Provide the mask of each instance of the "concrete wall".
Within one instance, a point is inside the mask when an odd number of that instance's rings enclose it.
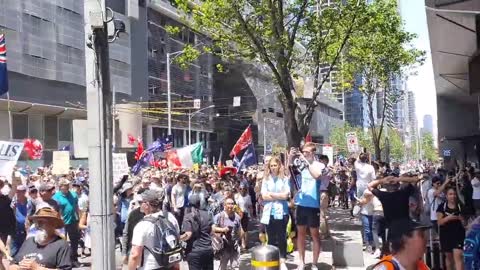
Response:
[[[437,96],[438,128],[438,136],[440,139],[439,145],[440,155],[443,156],[443,150],[451,150],[452,158],[455,158],[460,161],[465,161],[465,154],[467,161],[476,161],[476,157],[473,145],[476,143],[473,139],[461,141],[459,140],[442,140],[442,138],[459,138],[476,135],[480,134],[479,126],[478,108],[476,104],[464,104],[448,98]],[[464,149],[467,149],[466,154]]]
[[[148,52],[147,19],[147,11],[145,7],[139,7],[139,15],[138,19],[134,18],[130,18],[131,25],[130,23],[131,30],[129,34],[131,38],[131,96],[133,100],[148,100],[148,57],[147,50]]]

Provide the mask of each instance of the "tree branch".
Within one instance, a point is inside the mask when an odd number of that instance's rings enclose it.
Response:
[[[287,49],[288,51],[287,58],[290,59],[289,68],[291,68],[291,63],[293,63],[293,61],[291,61],[296,37],[297,32],[299,28],[300,23],[304,17],[304,14],[306,10],[308,3],[309,0],[303,0],[303,2],[301,6],[298,14],[297,14],[295,22],[292,28],[292,31],[289,36],[288,44]]]

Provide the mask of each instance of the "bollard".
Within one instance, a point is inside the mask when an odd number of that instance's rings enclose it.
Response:
[[[280,263],[279,259],[280,257],[279,250],[277,247],[269,245],[262,245],[252,249],[251,254],[251,269],[256,270],[280,270]]]

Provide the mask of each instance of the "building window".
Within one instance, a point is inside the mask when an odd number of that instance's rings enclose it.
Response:
[[[277,117],[282,118],[283,118],[283,113],[277,112],[276,115]]]
[[[13,114],[12,117],[12,131],[13,139],[17,139],[22,140],[26,138],[28,138],[28,115],[24,114]]]
[[[172,130],[174,145],[176,147],[182,147],[184,144],[184,130],[179,130],[176,129]]]
[[[59,137],[59,141],[72,141],[72,121],[69,119],[59,119],[58,121],[59,131],[58,133]]]
[[[268,108],[268,112],[273,113],[274,113],[274,109],[272,108]]]
[[[44,135],[45,133],[44,149],[58,149],[58,121],[56,116],[45,116]]]
[[[43,140],[44,138],[43,134],[44,128],[43,123],[44,125],[44,122],[43,115],[36,115],[30,114],[32,115],[28,115],[28,133],[30,138],[35,138],[39,140]]]
[[[267,109],[262,109],[262,113],[266,113],[267,111]]]

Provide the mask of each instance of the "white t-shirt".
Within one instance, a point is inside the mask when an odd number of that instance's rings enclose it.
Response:
[[[185,203],[185,197],[186,187],[185,185],[181,185],[177,184],[173,186],[171,194],[172,198],[172,202],[175,202],[174,206],[178,209],[183,207]]]
[[[438,208],[438,207],[443,201],[443,199],[434,196],[435,190],[436,189],[432,188],[428,190],[427,195],[428,201],[430,204],[430,219],[433,221],[437,221],[437,216],[436,212]]]
[[[354,164],[357,176],[357,182],[356,180],[357,189],[362,188],[366,188],[368,184],[374,180],[375,180],[375,171],[373,166],[367,163],[359,162],[361,161],[356,161],[355,164]]]
[[[248,217],[249,214],[249,208],[250,210],[253,206],[252,201],[250,195],[242,196],[242,195],[238,193],[236,194],[235,195],[235,201],[240,209],[245,213],[246,213]]]
[[[79,210],[84,212],[87,211],[89,202],[89,198],[87,194],[83,193],[79,196],[78,201]]]
[[[135,226],[131,242],[132,246],[146,246],[149,248],[153,247],[154,228],[155,225],[151,222],[142,220]],[[143,251],[144,258],[143,265],[137,269],[141,270],[145,270],[158,269],[159,267],[154,257],[148,250],[144,248]],[[180,232],[178,223],[174,215],[168,212],[167,219],[170,222],[174,225],[178,233]],[[151,216],[156,217],[160,216],[163,212],[158,212],[145,217]]]
[[[473,192],[472,199],[476,200],[480,200],[480,180],[476,177],[472,179],[471,182],[473,188]],[[476,185],[478,186],[475,186]]]

